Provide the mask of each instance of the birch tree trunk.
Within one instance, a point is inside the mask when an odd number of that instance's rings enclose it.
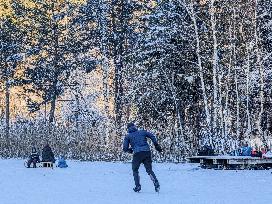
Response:
[[[218,76],[218,44],[216,34],[217,33],[216,28],[216,22],[215,13],[214,0],[211,0],[209,5],[211,22],[212,28],[213,46],[213,56],[212,60],[213,72],[213,106],[212,110],[213,114],[213,126],[212,124],[213,131],[213,135],[215,132],[216,136],[215,134],[216,138],[218,135],[217,127],[218,119],[218,86],[217,78]]]
[[[233,43],[233,38],[232,34],[233,32],[233,28],[231,24],[232,20],[231,18],[229,21],[230,28],[229,26],[229,37],[230,47],[229,62],[228,66],[227,79],[225,84],[226,88],[225,104],[224,109],[224,125],[225,135],[226,137],[229,133],[230,129],[230,124],[229,120],[230,118],[229,101],[229,89],[230,77],[232,65],[232,59]],[[230,16],[233,17],[233,14]],[[234,12],[235,14],[235,11]],[[235,19],[234,20],[235,22]]]
[[[246,132],[247,138],[249,141],[249,136],[252,131],[251,122],[249,107],[249,92],[250,76],[250,52],[248,44],[247,47],[247,61],[246,78],[246,106],[247,122],[247,130]]]
[[[263,133],[261,126],[261,123],[262,115],[264,111],[264,105],[263,107],[264,101],[264,76],[263,66],[261,60],[261,55],[259,45],[259,31],[257,23],[258,19],[258,13],[257,15],[258,7],[258,0],[255,0],[255,7],[254,26],[255,30],[254,34],[256,51],[256,55],[257,59],[256,66],[259,72],[259,77],[260,77],[259,81],[260,85],[260,100],[259,98],[260,105],[260,109],[258,119],[258,130],[262,137]]]
[[[236,137],[239,138],[240,134],[240,109],[239,104],[240,106],[239,92],[238,79],[237,70],[238,72],[238,67],[235,67],[235,83],[236,99]]]
[[[206,121],[206,125],[207,125],[209,132],[211,129],[210,130],[211,121],[211,117],[209,112],[208,101],[206,92],[206,88],[204,78],[204,70],[202,64],[202,59],[200,51],[200,38],[198,30],[196,18],[193,3],[193,1],[192,0],[189,6],[189,11],[190,15],[193,22],[194,31],[196,43],[196,48],[197,62],[199,71],[199,75],[201,83],[201,87],[204,105]],[[212,138],[210,134],[209,139],[210,145],[212,142]]]
[[[267,146],[267,143],[261,123],[262,123],[262,118],[264,111],[264,69],[261,57],[261,51],[259,43],[260,39],[259,38],[259,33],[260,33],[258,25],[258,11],[259,1],[257,0],[255,0],[255,14],[254,18],[255,36],[255,43],[257,59],[256,66],[258,68],[259,74],[260,80],[259,78],[260,88],[260,109],[258,117],[258,129],[264,145]]]
[[[172,97],[174,102],[176,113],[176,122],[178,131],[177,133],[175,129],[175,131],[177,135],[178,140],[180,140],[181,137],[182,139],[182,145],[185,145],[185,140],[183,132],[183,128],[182,126],[183,122],[182,118],[180,114],[180,109],[178,101],[177,93],[176,88],[174,85],[174,76],[172,76],[172,79],[169,79],[169,77],[165,71],[164,69],[163,71],[164,75],[167,81],[169,89],[170,89]]]

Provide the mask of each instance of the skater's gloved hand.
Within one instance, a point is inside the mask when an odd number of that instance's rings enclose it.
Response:
[[[131,154],[133,153],[133,152],[132,148],[130,148],[126,151]]]
[[[161,153],[162,151],[162,149],[160,145],[158,144],[156,144],[155,147],[156,150]]]

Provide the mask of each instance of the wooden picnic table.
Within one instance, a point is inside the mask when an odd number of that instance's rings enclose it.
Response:
[[[235,156],[224,155],[220,156],[198,156],[188,157],[187,160],[191,163],[200,163],[200,166],[203,168],[225,169],[268,169],[272,168],[272,158],[262,158],[258,157],[242,156]]]

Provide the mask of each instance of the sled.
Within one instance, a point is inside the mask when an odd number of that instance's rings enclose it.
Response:
[[[53,170],[54,166],[54,163],[52,162],[37,162],[36,164],[36,168],[52,168]],[[24,163],[24,165],[27,169],[27,165],[28,161],[27,159]],[[30,168],[34,168],[33,163],[31,163]]]
[[[40,162],[39,165],[40,163],[40,167],[45,168],[52,168],[53,170],[54,163],[52,162]]]

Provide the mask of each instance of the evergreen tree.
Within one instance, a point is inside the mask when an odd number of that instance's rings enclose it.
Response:
[[[17,70],[18,65],[22,60],[24,56],[23,49],[23,44],[25,36],[23,31],[20,26],[19,16],[15,13],[18,5],[18,1],[13,1],[13,4],[11,5],[11,9],[8,14],[4,16],[0,16],[0,45],[1,43],[0,50],[0,68],[1,66],[0,75],[0,80],[3,84],[5,92],[5,125],[6,137],[9,138],[10,124],[10,90],[12,86],[18,85],[18,80],[15,80],[15,74]]]

